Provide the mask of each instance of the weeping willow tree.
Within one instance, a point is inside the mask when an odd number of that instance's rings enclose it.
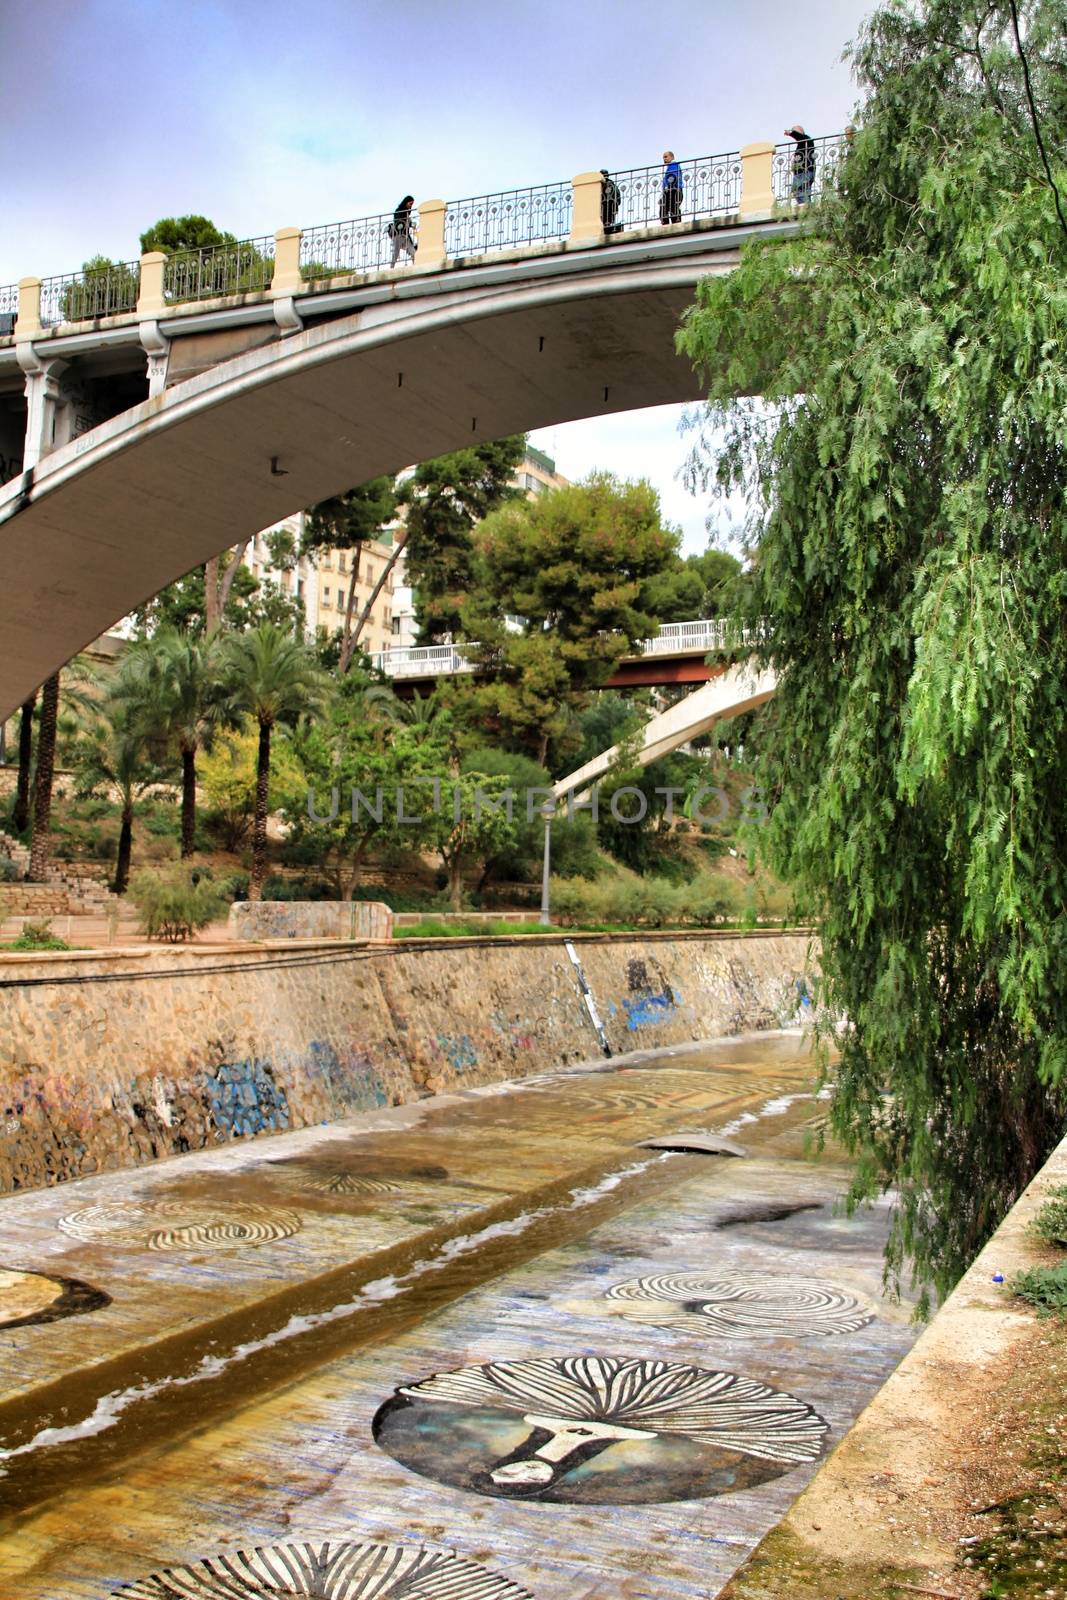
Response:
[[[1067,1127],[1067,612],[1067,146],[1066,0],[968,5],[956,0],[918,0],[876,11],[851,54],[865,100],[833,188],[791,239],[749,245],[735,274],[703,282],[679,340],[708,387],[693,464],[725,492],[744,486],[752,499],[752,585],[741,590],[735,619],[756,631],[781,683],[761,737],[761,783],[771,811],[763,843],[772,865],[820,909],[825,995],[837,1013],[831,1128],[857,1156],[853,1201],[897,1187],[886,1272],[897,1282],[909,1268],[926,1294],[948,1289]]]

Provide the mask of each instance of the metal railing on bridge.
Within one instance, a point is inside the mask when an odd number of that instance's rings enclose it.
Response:
[[[400,679],[425,679],[478,671],[479,662],[472,653],[478,646],[447,645],[404,647],[371,654],[370,663],[387,676]],[[640,643],[635,654],[624,659],[633,660],[644,657],[683,654],[704,654],[727,647],[729,636],[727,625],[718,619],[703,619],[694,621],[662,625],[658,635]]]
[[[446,203],[445,220],[445,253],[448,258],[461,257],[567,237],[571,228],[573,201],[572,184],[568,182],[519,189]]]
[[[136,310],[140,280],[140,260],[122,263],[109,263],[102,267],[84,269],[80,272],[49,277],[41,281],[41,298],[40,321],[42,326],[100,318]]]
[[[164,299],[176,303],[265,290],[270,288],[275,266],[275,240],[272,235],[253,239],[227,242],[193,251],[179,252],[169,256],[163,270]]]
[[[682,189],[664,191],[662,164],[608,173],[600,191],[601,223],[608,234],[743,213],[747,185],[754,212],[764,215],[769,204],[795,207],[819,200],[833,188],[847,139],[837,134],[796,143],[754,145],[740,151],[681,161]],[[524,187],[433,206],[434,235],[428,252],[433,263],[569,238],[576,224],[575,187],[579,180]],[[266,291],[275,286],[280,248],[274,236],[267,235],[169,255],[162,268],[162,294],[156,287],[152,315],[169,305]],[[287,231],[294,254],[283,277],[290,293],[294,276],[305,283],[384,271],[397,263],[392,212],[329,224]],[[142,261],[109,264],[40,280],[40,324],[45,327],[136,311],[141,287]],[[18,315],[19,286],[0,287],[0,318]]]

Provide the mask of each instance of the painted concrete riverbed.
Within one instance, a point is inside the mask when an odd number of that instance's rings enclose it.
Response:
[[[909,1311],[881,1297],[882,1209],[848,1221],[834,1214],[844,1169],[804,1159],[804,1128],[820,1110],[804,1092],[809,1066],[795,1038],[778,1036],[480,1095],[255,1146],[171,1162],[153,1172],[109,1177],[88,1195],[63,1191],[4,1203],[19,1209],[14,1242],[43,1250],[112,1300],[89,1313],[4,1329],[1,1361],[19,1383],[48,1366],[34,1339],[77,1366],[112,1321],[128,1362],[152,1302],[174,1308],[182,1283],[194,1298],[210,1281],[244,1283],[301,1258],[310,1272],[381,1228],[392,1265],[365,1279],[344,1315],[327,1323],[330,1305],[279,1326],[268,1318],[258,1344],[272,1359],[260,1368],[221,1334],[211,1372],[181,1369],[176,1390],[158,1378],[126,1433],[97,1420],[28,1439],[3,1461],[0,1594],[43,1600],[105,1596],[380,1596],[689,1597],[713,1595],[784,1511],[912,1342]],[[749,1150],[740,1160],[638,1149],[637,1140],[683,1123],[731,1131]],[[257,1344],[252,1292],[242,1301],[244,1347]],[[52,1305],[44,1288],[22,1285],[20,1305]],[[48,1218],[32,1229],[30,1198],[49,1201]],[[324,1326],[340,1332],[340,1345],[314,1344]],[[49,1480],[47,1462],[56,1450],[64,1472]],[[265,1229],[214,1238],[211,1228]]]

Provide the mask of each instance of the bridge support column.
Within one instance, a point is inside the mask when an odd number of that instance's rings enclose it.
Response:
[[[54,359],[42,361],[37,357],[31,342],[18,342],[16,347],[18,363],[26,375],[27,420],[23,458],[23,471],[35,469],[42,458],[64,440],[57,436],[57,420],[66,400],[61,381],[68,362]]]
[[[443,267],[446,261],[445,238],[446,205],[443,200],[431,199],[418,204],[418,243],[416,261],[417,267],[425,271],[436,271]]]
[[[774,210],[775,200],[773,189],[773,143],[762,141],[743,146],[740,152],[742,171],[741,194],[739,208],[739,220],[761,220],[770,216]]]
[[[573,199],[572,224],[568,242],[572,246],[589,246],[602,244],[604,237],[601,203],[603,178],[598,171],[578,174],[572,179]]]

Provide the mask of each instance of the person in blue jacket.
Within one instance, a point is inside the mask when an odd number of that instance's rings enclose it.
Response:
[[[660,208],[660,222],[665,225],[680,222],[684,188],[681,167],[675,159],[673,151],[664,151],[663,160],[665,169],[662,184]]]

